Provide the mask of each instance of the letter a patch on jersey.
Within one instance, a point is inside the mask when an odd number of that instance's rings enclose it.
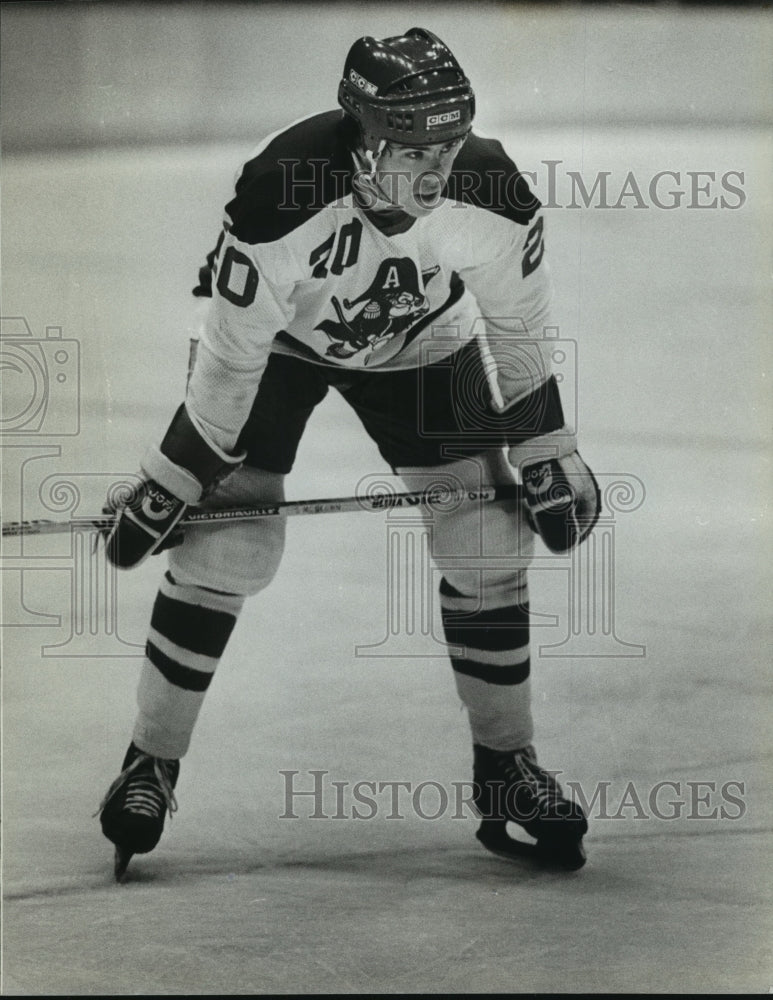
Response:
[[[402,335],[403,339],[412,326],[429,311],[429,303],[422,289],[439,271],[439,265],[422,272],[421,283],[414,260],[407,258],[388,258],[381,262],[375,277],[366,291],[352,299],[344,298],[342,302],[334,295],[331,300],[338,320],[325,319],[315,328],[326,334],[332,342],[325,353],[336,360],[348,359],[362,351],[370,351],[362,363],[368,365],[377,351],[386,345]],[[402,344],[390,356],[401,350]]]
[[[397,267],[394,265],[390,265],[383,287],[384,289],[396,287],[399,287],[400,283],[397,271]]]

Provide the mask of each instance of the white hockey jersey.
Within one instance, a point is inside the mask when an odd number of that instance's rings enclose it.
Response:
[[[308,118],[269,138],[239,172],[234,199],[227,206],[223,232],[194,293],[213,296],[188,389],[187,408],[219,447],[231,452],[252,406],[270,351],[300,356],[315,364],[386,372],[439,361],[483,333],[494,356],[514,338],[533,338],[541,358],[536,381],[549,378],[549,362],[539,347],[544,326],[549,322],[550,282],[544,255],[543,221],[540,205],[498,142],[471,134],[456,159],[441,202],[427,217],[415,219],[399,211],[375,212],[364,203],[356,186],[355,167],[339,110]],[[498,368],[498,389],[504,406],[535,390],[534,361],[518,366],[511,351]]]

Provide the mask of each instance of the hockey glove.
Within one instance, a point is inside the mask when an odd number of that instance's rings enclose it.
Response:
[[[121,568],[131,568],[139,564],[148,556],[181,543],[183,539],[182,532],[174,532],[175,527],[185,512],[187,504],[175,496],[155,480],[150,479],[143,481],[125,505],[114,507],[109,503],[103,510],[105,514],[113,513],[115,518],[110,528],[103,529],[107,557],[110,562]]]
[[[510,463],[519,468],[524,489],[527,508],[533,526],[549,550],[556,553],[565,553],[578,545],[592,532],[600,513],[600,494],[595,477],[575,448],[562,455],[560,446],[557,455],[539,455],[534,443],[529,443],[509,450]],[[523,456],[529,450],[531,455]]]
[[[196,503],[242,463],[244,455],[228,455],[212,442],[190,415],[184,404],[177,411],[159,448],[150,448],[141,464],[143,483],[128,502],[117,509],[115,521],[105,532],[106,554],[110,562],[122,568],[130,568],[138,565],[150,555],[180,543],[182,539],[181,532],[172,533],[188,506]]]

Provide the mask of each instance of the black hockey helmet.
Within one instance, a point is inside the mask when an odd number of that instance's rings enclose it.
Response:
[[[428,30],[419,27],[408,30],[404,35],[378,40],[368,36],[358,39],[349,51],[338,93],[339,104],[360,126],[364,147],[375,152],[381,140],[416,146],[443,143],[466,136],[471,128],[475,110],[475,99],[471,85],[453,54],[439,38]]]

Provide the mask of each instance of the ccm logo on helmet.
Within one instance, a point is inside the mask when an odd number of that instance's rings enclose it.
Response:
[[[377,87],[373,84],[357,73],[354,69],[350,69],[349,78],[354,84],[362,90],[371,95],[377,95]]]
[[[428,116],[426,126],[430,127],[448,124],[452,122],[460,121],[461,116],[461,112],[459,109],[447,112]]]

